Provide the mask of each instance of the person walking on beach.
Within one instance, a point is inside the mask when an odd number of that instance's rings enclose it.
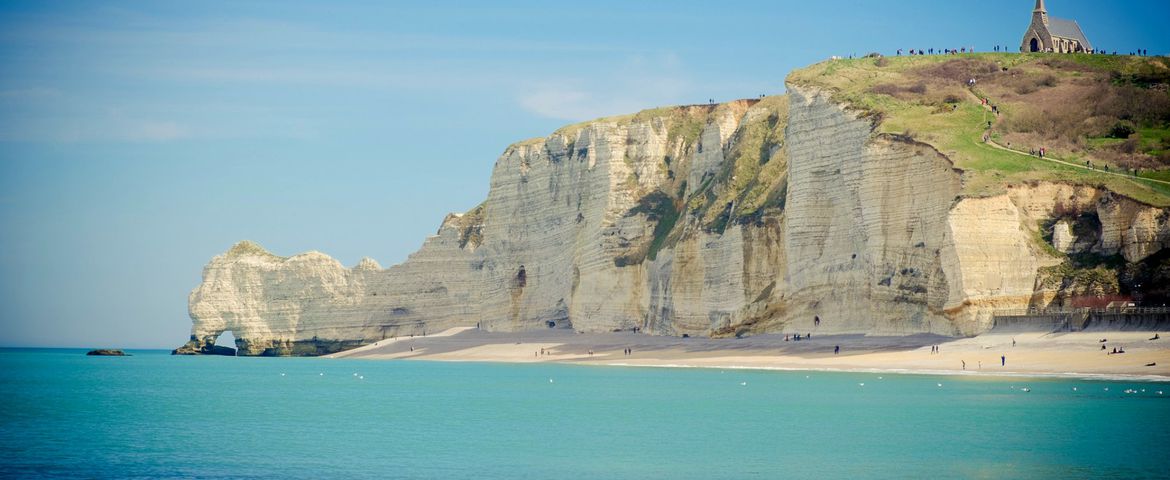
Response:
[[[1006,356],[1001,355],[1001,366],[1005,366],[1006,364]]]
[[[834,347],[834,353],[835,355],[839,353],[840,348],[839,345]]]
[[[965,360],[961,360],[962,367],[962,371],[963,369],[965,372],[966,366]]]

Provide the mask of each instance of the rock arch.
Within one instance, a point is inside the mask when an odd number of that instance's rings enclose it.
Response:
[[[231,347],[216,345],[217,339],[228,330],[225,329],[200,336],[192,334],[188,342],[179,348],[172,351],[172,355],[213,355],[236,356],[237,350]],[[235,332],[231,332],[234,339],[235,337]],[[236,343],[238,346],[238,337]]]

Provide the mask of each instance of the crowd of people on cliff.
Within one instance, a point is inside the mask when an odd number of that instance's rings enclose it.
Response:
[[[895,51],[897,56],[907,55],[912,56],[935,55],[954,55],[970,53],[977,53],[976,47],[972,47],[946,48],[929,48],[925,49],[917,48],[906,49],[900,48]],[[1107,52],[1103,50],[1098,49],[1083,52],[1089,54],[1112,55],[1119,55],[1118,51]],[[1147,49],[1136,49],[1127,54],[1131,56],[1150,56]],[[1012,53],[1010,49],[1006,46],[997,45],[990,51],[998,53]],[[830,57],[835,60],[845,58],[838,56]],[[847,58],[852,59],[856,57],[856,54],[851,54]],[[880,56],[876,54],[870,54],[866,56]]]
[[[937,49],[938,54],[945,55],[956,55],[962,53],[976,53],[975,47],[960,47],[959,49],[947,48],[941,49]],[[937,50],[933,48],[927,49],[910,49],[907,51],[909,56],[926,55],[934,55]],[[904,50],[900,48],[896,50],[898,56],[903,55]]]

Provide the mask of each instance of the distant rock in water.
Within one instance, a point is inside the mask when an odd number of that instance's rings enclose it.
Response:
[[[88,352],[87,355],[90,356],[132,356],[124,352],[124,351],[116,349],[96,349]]]
[[[218,345],[211,343],[201,344],[193,338],[190,342],[172,351],[172,355],[209,355],[236,356],[236,350],[232,348]]]

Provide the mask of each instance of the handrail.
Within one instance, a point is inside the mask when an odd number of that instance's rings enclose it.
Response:
[[[1104,308],[1095,308],[1083,307],[1085,308],[1066,309],[1062,308],[1052,309],[1040,309],[1036,308],[1020,309],[998,309],[993,311],[993,316],[1002,317],[1014,317],[1056,315],[1083,314],[1114,314],[1118,313],[1135,314],[1153,314],[1170,313],[1170,307],[1126,307]]]

